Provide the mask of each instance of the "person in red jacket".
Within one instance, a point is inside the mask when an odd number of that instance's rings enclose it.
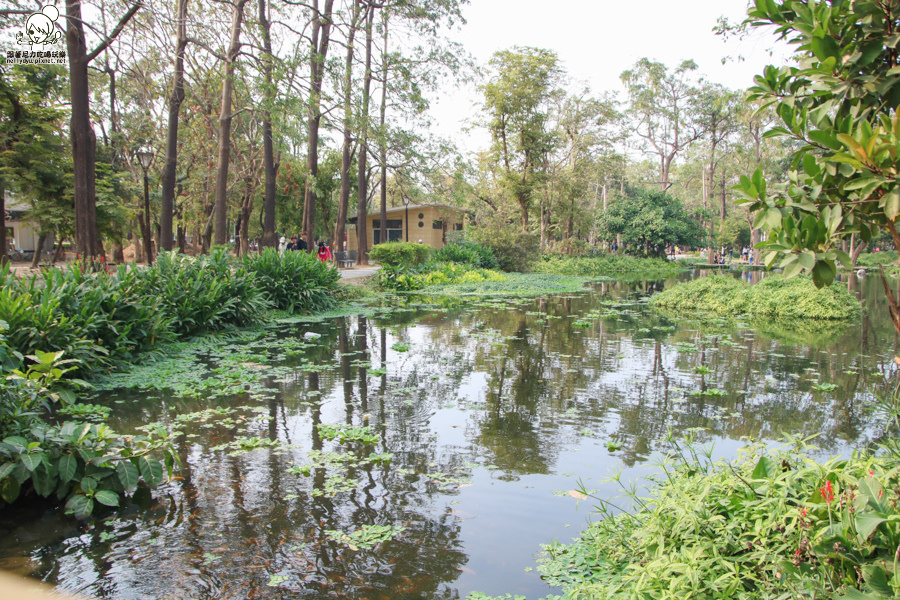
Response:
[[[332,259],[332,255],[330,250],[326,244],[321,240],[318,244],[317,254],[316,254],[320,261],[323,263]]]

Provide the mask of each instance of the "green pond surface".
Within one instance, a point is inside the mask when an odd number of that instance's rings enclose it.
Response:
[[[7,509],[0,517],[0,567],[92,597],[126,599],[243,598],[382,599],[464,598],[471,592],[523,594],[532,600],[559,591],[544,584],[535,568],[541,544],[575,538],[591,517],[592,502],[572,495],[580,480],[600,497],[614,499],[620,491],[606,478],[620,472],[625,484],[642,485],[670,430],[714,446],[715,457],[732,457],[748,438],[779,445],[788,435],[816,436],[822,457],[848,453],[885,435],[885,419],[873,408],[895,370],[896,341],[877,278],[847,282],[866,307],[859,320],[842,326],[820,327],[659,316],[645,304],[652,294],[676,281],[592,284],[580,293],[534,299],[393,298],[350,315],[311,322],[287,323],[185,348],[180,356],[145,365],[108,381],[91,401],[113,407],[110,425],[123,434],[154,423],[184,433],[176,441],[182,464],[176,478],[151,493],[139,491],[127,506],[81,523],[57,510]]]

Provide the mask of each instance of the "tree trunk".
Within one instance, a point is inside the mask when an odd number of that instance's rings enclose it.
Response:
[[[315,234],[316,179],[318,174],[318,147],[321,116],[321,96],[325,66],[330,37],[333,0],[325,0],[324,12],[318,12],[319,0],[313,0],[313,10],[312,39],[310,61],[310,93],[308,109],[308,136],[307,169],[304,200],[303,229],[311,253],[313,249],[313,242]]]
[[[151,232],[152,224],[150,219],[149,200],[149,187],[147,174],[144,172],[144,179],[143,213],[141,216],[141,224],[146,262],[148,265],[152,264],[153,258],[153,254],[151,236]]]
[[[362,102],[360,113],[361,130],[358,157],[357,190],[358,200],[357,237],[358,241],[357,264],[362,265],[368,265],[367,212],[367,155],[369,99],[372,75],[371,70],[371,61],[373,33],[374,7],[366,6],[366,40],[365,69]],[[406,225],[408,231],[408,223]]]
[[[43,252],[44,246],[48,237],[47,233],[43,232],[40,232],[34,254],[32,259],[31,268],[36,269],[40,265],[41,259]]]
[[[65,238],[61,237],[58,241],[53,255],[52,262],[54,265],[62,258],[63,252],[63,245],[66,240]]]
[[[265,90],[264,107],[262,111],[265,190],[263,209],[263,230],[260,247],[277,247],[275,210],[276,184],[277,170],[275,162],[271,111],[275,98],[275,86],[273,82],[273,61],[270,25],[265,0],[259,0],[259,21],[263,36],[263,73],[266,84]]]
[[[166,152],[161,178],[160,244],[162,249],[169,251],[173,249],[173,226],[178,146],[178,135],[180,108],[185,97],[184,86],[184,56],[187,43],[186,24],[187,6],[188,0],[177,0],[176,17],[176,36],[173,87],[169,101]]]
[[[863,241],[858,244],[855,243],[856,237],[855,233],[851,235],[850,244],[850,255],[852,263],[852,268],[856,268],[858,259],[862,252],[868,247],[868,243]]]
[[[241,47],[240,36],[243,17],[243,9],[247,0],[237,0],[233,10],[230,45],[226,55],[219,124],[218,157],[215,196],[215,245],[225,245],[228,241],[227,222],[227,188],[230,157],[230,137],[232,121],[232,100],[234,69],[234,64]]]
[[[0,178],[0,266],[6,264],[9,260],[7,251],[8,247],[6,220],[5,197],[5,181]]]
[[[96,137],[90,121],[90,105],[87,50],[81,11],[81,0],[67,0],[66,6],[67,22],[67,30],[66,34],[70,73],[70,95],[71,107],[70,130],[72,149],[74,181],[75,247],[76,254],[85,259],[92,259],[99,254],[99,239],[96,221],[95,170]]]
[[[335,227],[335,247],[337,251],[345,251],[345,227],[349,204],[350,186],[350,176],[352,156],[351,148],[352,140],[352,69],[354,53],[354,41],[361,12],[360,0],[355,0],[353,7],[353,12],[348,33],[347,50],[345,57],[345,66],[343,86],[343,101],[344,105],[343,126],[343,138],[341,164],[341,183],[337,217]]]
[[[379,150],[381,165],[380,204],[380,239],[382,243],[387,242],[387,217],[386,213],[387,181],[387,143],[385,127],[386,117],[386,102],[389,65],[388,44],[388,13],[383,11],[383,24],[382,77],[382,91],[380,113],[380,127]]]

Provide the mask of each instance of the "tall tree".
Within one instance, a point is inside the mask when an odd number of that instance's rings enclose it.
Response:
[[[307,177],[304,197],[303,230],[311,250],[315,236],[315,207],[317,199],[317,184],[319,147],[319,129],[322,117],[321,100],[323,83],[331,32],[333,0],[325,0],[323,11],[319,12],[319,0],[312,0],[312,32],[309,62],[310,68],[310,88],[308,108]]]
[[[265,0],[258,0],[258,7],[259,25],[263,38],[262,58],[264,101],[262,112],[263,138],[263,166],[265,179],[263,212],[264,216],[263,233],[260,245],[264,247],[273,247],[277,246],[275,209],[276,199],[276,179],[277,173],[275,161],[272,122],[272,109],[275,99],[276,90],[273,76],[274,64],[274,57],[272,48],[271,25]]]
[[[545,156],[553,148],[554,138],[548,127],[548,104],[552,95],[557,94],[562,70],[555,52],[538,48],[516,47],[510,50],[496,52],[489,63],[495,73],[482,88],[485,100],[484,106],[489,116],[488,126],[492,137],[492,153],[498,158],[502,171],[501,183],[519,206],[523,231],[527,231],[533,192],[542,177]]]
[[[702,123],[698,121],[695,105],[701,90],[690,80],[690,74],[698,68],[693,60],[685,60],[671,73],[664,64],[642,58],[629,70],[622,73],[621,78],[626,87],[629,104],[627,113],[631,119],[634,133],[641,141],[643,150],[656,155],[659,167],[658,187],[665,192],[670,186],[670,175],[673,162],[678,154],[704,134]]]
[[[357,162],[357,256],[356,263],[360,265],[368,264],[367,206],[368,200],[368,174],[367,169],[369,125],[368,120],[372,72],[371,68],[372,58],[374,6],[370,4],[365,9],[365,20],[366,26],[365,69],[363,81],[361,108],[359,114],[360,129]]]
[[[227,220],[227,189],[231,147],[232,107],[235,64],[241,47],[240,37],[243,19],[243,10],[247,0],[238,0],[233,4],[231,33],[229,46],[224,57],[224,75],[222,83],[222,94],[219,121],[218,158],[215,193],[215,245],[222,245],[228,243]]]
[[[112,32],[88,53],[80,0],[66,0],[67,25],[66,29],[67,51],[70,73],[70,92],[71,110],[70,131],[74,172],[75,240],[76,253],[92,259],[102,253],[96,217],[96,189],[95,185],[96,137],[90,119],[90,98],[88,68],[89,63],[105,50],[142,6],[138,1],[132,5],[121,17]]]
[[[355,40],[363,10],[363,0],[354,0],[348,25],[347,40],[342,83],[343,109],[343,118],[342,123],[343,135],[341,155],[341,180],[338,209],[335,230],[335,247],[337,251],[344,251],[345,225],[348,212],[351,183],[352,152],[353,138],[353,112],[352,97],[353,67],[355,51]]]
[[[186,21],[188,0],[177,0],[175,24],[175,52],[173,77],[168,109],[168,125],[165,157],[161,177],[160,248],[169,251],[173,249],[173,225],[178,155],[178,134],[181,105],[185,98],[184,85],[184,56],[188,41]]]

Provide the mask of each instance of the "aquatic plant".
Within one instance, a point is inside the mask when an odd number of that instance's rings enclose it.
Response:
[[[261,253],[245,255],[242,260],[243,269],[254,275],[256,284],[274,307],[292,312],[301,313],[316,312],[332,308],[337,304],[336,295],[340,274],[334,267],[321,263],[314,255],[307,252],[280,252],[273,248],[265,248]]]

